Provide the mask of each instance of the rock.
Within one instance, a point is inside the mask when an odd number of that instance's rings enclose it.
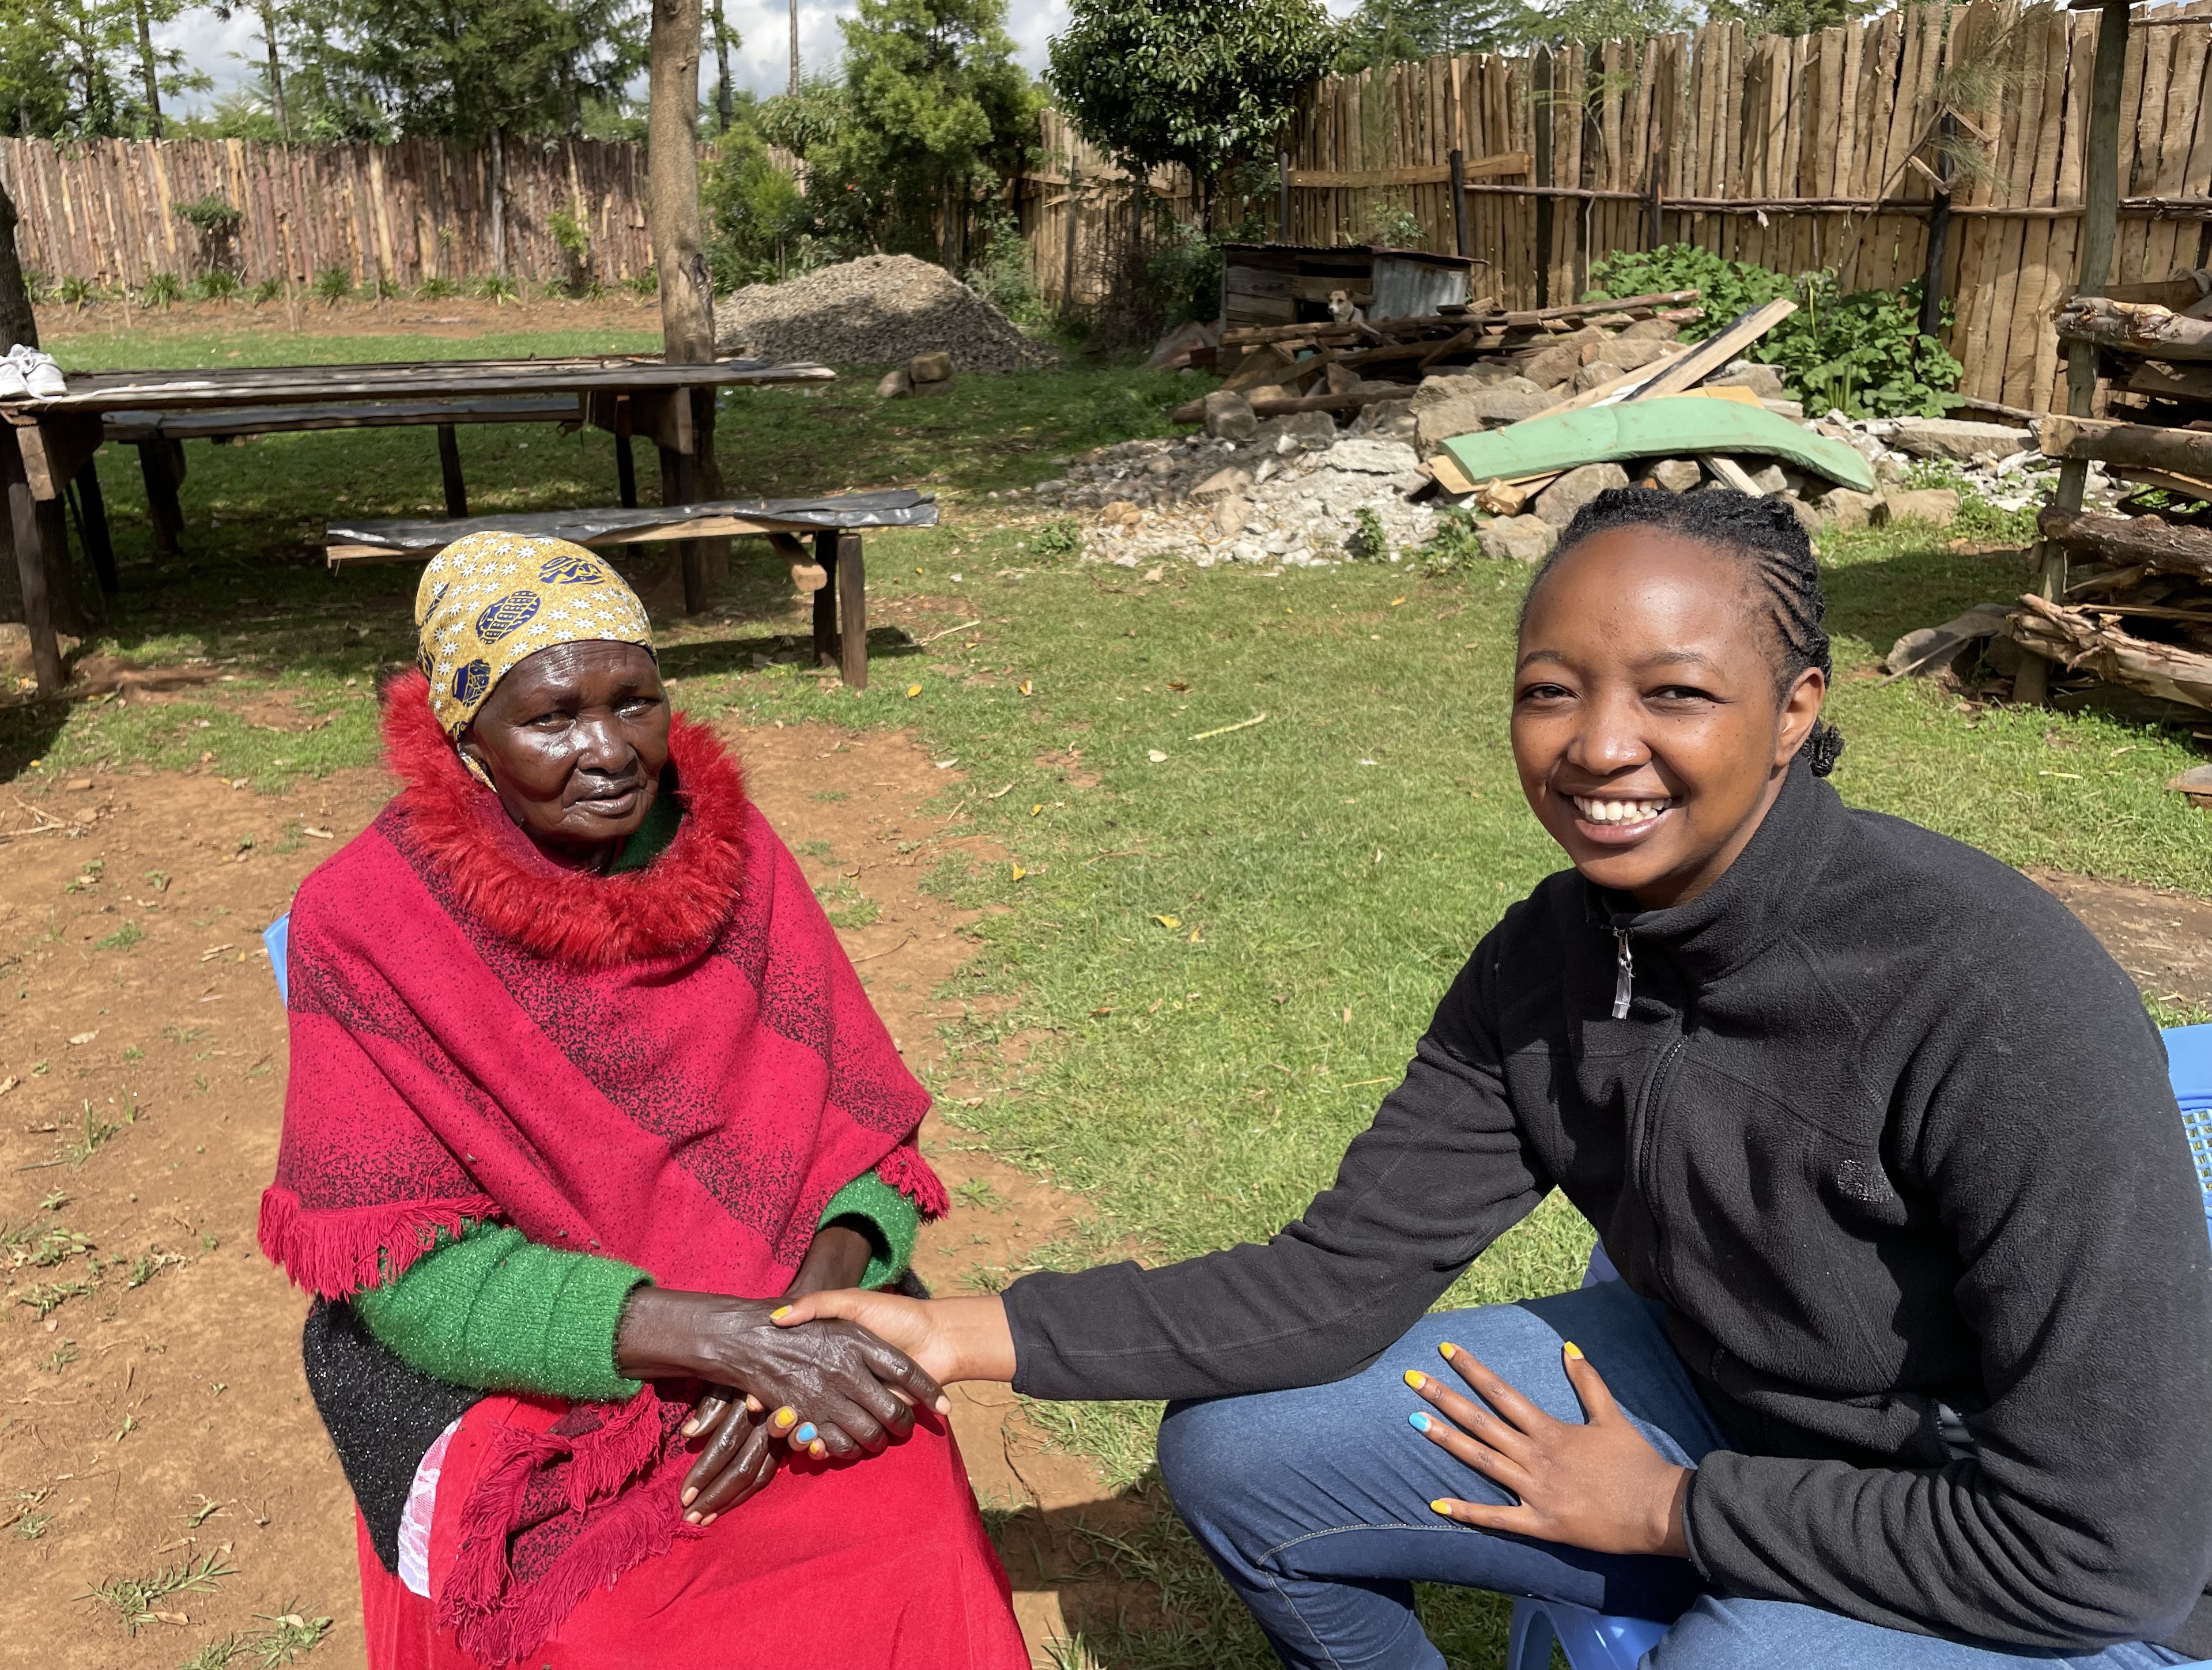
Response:
[[[1629,479],[1620,464],[1609,462],[1583,465],[1566,472],[1536,497],[1534,514],[1553,528],[1565,528],[1582,507],[1607,489],[1626,486]]]
[[[1200,321],[1188,321],[1170,330],[1160,341],[1145,363],[1149,369],[1192,369],[1189,361],[1192,352],[1198,348],[1218,345],[1219,333],[1214,326]]]
[[[2012,605],[2002,604],[1978,604],[1940,626],[1914,629],[1896,640],[1884,663],[1891,676],[1932,675],[1952,665],[1963,649],[2002,635]]]
[[[1602,359],[1584,365],[1572,378],[1572,386],[1576,392],[1581,393],[1610,381],[1623,374],[1626,368]]]
[[[1292,371],[1296,361],[1288,355],[1271,344],[1263,344],[1246,349],[1243,357],[1229,373],[1221,387],[1225,392],[1237,392],[1279,382]]]
[[[1419,431],[1410,399],[1385,400],[1363,409],[1349,430],[1354,435],[1370,434],[1413,444],[1418,440]]]
[[[1886,495],[1887,522],[1923,521],[1945,527],[1956,519],[1960,496],[1954,489],[1928,489],[1893,492]]]
[[[1378,475],[1395,475],[1415,470],[1419,461],[1413,447],[1401,442],[1368,437],[1340,439],[1324,453],[1322,462],[1330,468]]]
[[[1788,493],[1791,486],[1787,475],[1779,465],[1771,461],[1758,469],[1746,471],[1750,480],[1763,493],[1771,496]]]
[[[953,375],[953,360],[950,352],[942,349],[926,351],[914,355],[908,360],[908,369],[915,385],[950,380]]]
[[[886,399],[908,397],[913,392],[910,373],[907,367],[901,367],[885,374],[878,383],[875,392],[878,398]]]
[[[1200,501],[1248,493],[1253,485],[1253,472],[1249,469],[1238,465],[1230,465],[1217,470],[1191,489],[1188,496]]]
[[[1845,531],[1869,527],[1884,507],[1883,496],[1838,487],[1830,489],[1820,500],[1818,507],[1822,523],[1829,530]]]
[[[1496,560],[1534,563],[1544,560],[1557,544],[1558,530],[1539,516],[1525,514],[1478,522],[1475,531],[1480,546],[1485,556]]]
[[[1670,321],[1655,318],[1630,324],[1615,334],[1614,342],[1650,340],[1662,342],[1673,341],[1680,336],[1680,325]]]
[[[1760,403],[1765,409],[1794,422],[1804,422],[1804,408],[1801,403],[1786,399],[1763,398]]]
[[[1363,381],[1357,371],[1333,361],[1324,367],[1324,377],[1327,392],[1333,393],[1350,392]]]
[[[1231,538],[1241,532],[1249,521],[1252,507],[1249,500],[1240,495],[1231,494],[1219,498],[1212,507],[1212,525],[1218,537]]]
[[[1337,432],[1334,417],[1328,412],[1315,411],[1287,414],[1260,422],[1254,438],[1279,444],[1286,439],[1294,445],[1281,450],[1293,450],[1297,444],[1311,448],[1327,447],[1336,440]]]
[[[1547,410],[1554,402],[1542,392],[1528,393],[1502,387],[1475,392],[1445,404],[1415,409],[1417,445],[1425,457],[1451,437],[1520,421]]]
[[[1667,491],[1678,494],[1688,491],[1697,486],[1703,474],[1700,467],[1693,459],[1668,458],[1656,461],[1648,471],[1656,486]]]
[[[1808,536],[1816,536],[1823,531],[1825,525],[1820,513],[1803,500],[1792,496],[1782,495],[1782,501],[1789,506]]]
[[[1502,367],[1478,364],[1462,372],[1435,374],[1425,378],[1411,397],[1411,404],[1415,411],[1495,389],[1542,392],[1541,386]]]
[[[1541,388],[1550,388],[1568,380],[1581,367],[1583,361],[1583,344],[1562,337],[1556,344],[1540,349],[1519,363],[1518,373]]]
[[[1203,400],[1204,426],[1207,435],[1239,442],[1253,436],[1259,422],[1249,403],[1240,395],[1224,387],[1207,394]]]
[[[1948,419],[1902,418],[1894,422],[1891,445],[1915,457],[1946,458],[1966,463],[1985,452],[2002,457],[2036,444],[2029,431],[2008,425]]]
[[[2165,785],[2166,790],[2185,795],[2193,806],[2202,809],[2212,809],[2212,765],[2201,765],[2189,768],[2167,780]]]
[[[1108,502],[1100,508],[1097,519],[1104,523],[1133,525],[1140,519],[1140,512],[1138,505],[1129,500],[1122,499]]]
[[[1606,344],[1599,358],[1619,367],[1622,372],[1641,368],[1660,360],[1673,357],[1676,350],[1672,343],[1662,339],[1616,337]]]
[[[1705,386],[1738,386],[1749,389],[1762,400],[1787,398],[1787,392],[1779,371],[1772,366],[1739,360],[1704,381]]]

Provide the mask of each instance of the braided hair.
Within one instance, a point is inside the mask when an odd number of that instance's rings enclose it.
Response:
[[[1756,577],[1773,641],[1771,655],[1779,690],[1785,691],[1808,667],[1832,677],[1830,641],[1822,625],[1826,604],[1810,539],[1794,511],[1780,499],[1708,489],[1678,495],[1654,489],[1631,487],[1606,490],[1580,509],[1532,580],[1522,603],[1522,619],[1545,578],[1576,546],[1603,531],[1635,526],[1653,528],[1693,540],[1747,564]],[[1799,753],[1815,775],[1827,776],[1844,750],[1844,738],[1826,720],[1816,720]]]

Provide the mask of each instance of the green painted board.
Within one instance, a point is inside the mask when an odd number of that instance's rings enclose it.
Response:
[[[1443,445],[1473,483],[1565,471],[1591,463],[1719,454],[1776,458],[1850,489],[1871,492],[1876,483],[1867,462],[1853,447],[1822,436],[1759,405],[1702,397],[1659,397],[1524,420],[1506,428],[1448,439]]]

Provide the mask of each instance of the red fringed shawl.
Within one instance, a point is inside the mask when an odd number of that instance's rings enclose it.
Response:
[[[398,1273],[464,1219],[498,1219],[545,1245],[613,1255],[645,1268],[662,1284],[765,1298],[785,1290],[833,1193],[872,1167],[935,1217],[945,1209],[943,1187],[914,1145],[928,1098],[905,1068],[797,864],[745,796],[738,769],[708,730],[678,718],[670,744],[685,817],[670,847],[646,870],[608,878],[569,871],[544,859],[460,765],[431,714],[422,676],[410,673],[386,697],[386,755],[404,786],[369,828],[307,878],[293,908],[288,962],[292,1063],[276,1177],[261,1204],[260,1244],[300,1286],[335,1299]],[[676,1481],[688,1460],[676,1430],[687,1411],[647,1388],[625,1405],[576,1406],[549,1433],[515,1436],[513,1454],[493,1458],[466,1509],[470,1534],[439,1606],[468,1651],[495,1664],[529,1651],[591,1588],[669,1545],[680,1526]]]

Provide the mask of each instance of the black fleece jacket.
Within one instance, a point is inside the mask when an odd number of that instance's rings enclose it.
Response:
[[[1724,1592],[1810,1604],[1891,1628],[2056,1649],[2145,1639],[2212,1655],[2212,1249],[2160,1041],[2130,981],[2063,906],[1990,857],[1899,819],[1852,810],[1799,764],[1744,853],[1705,896],[1650,913],[1566,871],[1551,877],[1485,937],[1443,999],[1401,1085],[1303,1218],[1271,1239],[1154,1271],[1130,1264],[1025,1277],[1006,1290],[1022,1391],[1046,1398],[1200,1397],[1330,1382],[1370,1365],[1486,1247],[1556,1185],[1589,1218],[1630,1285],[1664,1305],[1670,1340],[1739,1447],[1705,1456],[1686,1502],[1686,1536],[1699,1571]],[[1938,1403],[1963,1416],[1971,1453],[1956,1460],[1938,1433]],[[1621,935],[1634,971],[1629,1013],[1613,1019]]]

